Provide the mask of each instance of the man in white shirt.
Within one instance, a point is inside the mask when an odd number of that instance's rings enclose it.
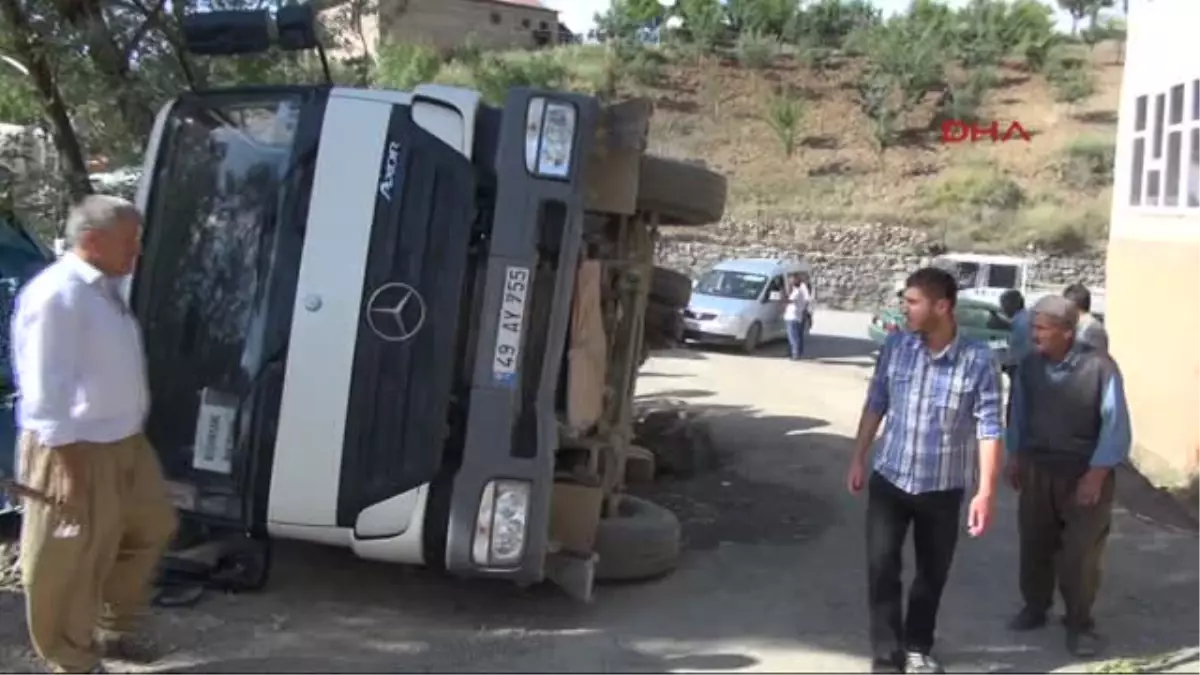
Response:
[[[798,360],[802,357],[804,345],[806,316],[811,298],[811,291],[807,278],[802,273],[794,273],[789,277],[788,292],[788,300],[784,313],[791,359]]]
[[[31,639],[37,653],[58,672],[104,672],[101,658],[137,661],[153,660],[146,645],[133,639],[132,630],[146,603],[154,570],[177,525],[156,454],[142,433],[149,400],[140,330],[121,293],[120,281],[132,271],[139,249],[140,217],[134,205],[117,197],[94,195],[84,199],[70,212],[65,232],[73,248],[29,282],[19,294],[12,322],[13,363],[18,386],[19,468],[22,481],[57,500],[57,507],[26,500],[21,539],[22,571]]]

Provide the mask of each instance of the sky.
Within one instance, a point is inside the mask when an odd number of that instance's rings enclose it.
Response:
[[[608,9],[611,0],[542,0],[543,4],[560,12],[560,18],[575,34],[585,34],[593,25],[593,16]],[[883,9],[886,14],[906,10],[912,0],[873,0],[873,4]],[[1065,12],[1057,11],[1060,28],[1069,29],[1070,25],[1070,18]],[[955,7],[965,5],[969,0],[948,0],[948,4]]]

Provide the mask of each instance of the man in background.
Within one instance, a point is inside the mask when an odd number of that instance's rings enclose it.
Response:
[[[1091,314],[1091,294],[1087,287],[1082,284],[1077,283],[1069,286],[1064,290],[1063,296],[1075,306],[1078,312],[1078,322],[1076,339],[1079,343],[1103,352],[1108,353],[1108,335],[1102,322]]]
[[[1094,628],[1092,609],[1100,583],[1103,554],[1110,527],[1115,485],[1114,469],[1127,457],[1131,441],[1131,427],[1120,371],[1107,353],[1080,345],[1077,336],[1078,309],[1068,299],[1046,295],[1033,308],[1033,332],[1036,351],[1022,361],[1014,385],[1012,416],[1007,434],[1008,460],[1006,475],[1011,486],[1019,492],[1020,589],[1025,605],[1009,624],[1013,630],[1028,631],[1045,625],[1057,583],[1064,601],[1067,649],[1081,659],[1096,655],[1102,643]]]
[[[932,654],[938,611],[959,536],[961,504],[978,468],[978,485],[968,507],[968,531],[971,536],[981,536],[990,524],[994,487],[1000,473],[1002,428],[999,377],[989,345],[960,335],[954,317],[958,286],[951,274],[936,268],[922,268],[907,278],[904,300],[909,331],[893,333],[884,345],[870,382],[847,478],[847,489],[855,494],[868,487],[867,522],[868,585],[873,672],[941,673],[945,670]],[[913,535],[916,571],[904,610],[901,555],[911,526]],[[868,474],[866,461],[881,422],[887,421]]]
[[[1002,371],[1009,377],[1009,393],[1006,403],[1006,419],[1011,418],[1012,384],[1016,376],[1018,365],[1033,349],[1029,311],[1025,307],[1025,299],[1017,289],[1008,289],[999,298],[1001,310],[1010,323],[1010,333],[1008,344],[1006,361],[1002,366]]]
[[[789,277],[787,290],[788,296],[784,314],[791,360],[799,360],[802,356],[804,348],[806,322],[810,303],[812,298],[811,291],[806,275],[799,273],[794,273]]]
[[[142,432],[149,402],[140,330],[121,293],[119,284],[132,270],[139,250],[140,216],[131,202],[111,196],[91,195],[72,208],[65,228],[73,249],[36,276],[20,293],[12,323],[13,362],[21,396],[18,409],[20,470],[22,482],[49,495],[56,505],[25,499],[20,546],[30,637],[39,656],[58,672],[104,672],[101,657],[141,663],[155,659],[147,644],[132,637],[137,619],[146,606],[154,570],[177,525],[157,456]]]

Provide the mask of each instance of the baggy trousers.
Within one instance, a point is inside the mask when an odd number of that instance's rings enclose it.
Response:
[[[66,521],[53,506],[26,499],[20,545],[23,582],[26,596],[28,626],[34,649],[51,667],[60,672],[88,672],[100,660],[92,639],[96,629],[118,633],[130,632],[147,606],[153,573],[178,523],[155,452],[144,435],[138,434],[115,442],[74,444],[80,458],[80,474],[75,485],[80,514],[74,520]],[[22,482],[55,498],[62,493],[63,476],[60,451],[42,445],[34,433],[22,431],[19,447]]]
[[[1075,492],[1081,475],[1079,471],[1066,472],[1038,464],[1036,460],[1024,459],[1020,469],[1019,525],[1020,537],[1020,587],[1026,606],[1036,612],[1048,612],[1052,606],[1056,581],[1065,605],[1067,627],[1076,630],[1087,630],[1093,626],[1092,610],[1101,582],[1103,555],[1110,528],[1116,476],[1110,472],[1106,479],[1098,503],[1084,507],[1076,503]]]

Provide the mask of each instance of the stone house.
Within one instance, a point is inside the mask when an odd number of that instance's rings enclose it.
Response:
[[[364,49],[373,56],[380,41],[420,44],[446,51],[471,43],[485,49],[531,49],[569,41],[570,35],[559,22],[557,12],[541,5],[539,0],[377,0],[377,11],[361,17],[350,17],[356,3],[349,0],[335,0],[326,3],[321,17],[328,22],[350,22]]]

